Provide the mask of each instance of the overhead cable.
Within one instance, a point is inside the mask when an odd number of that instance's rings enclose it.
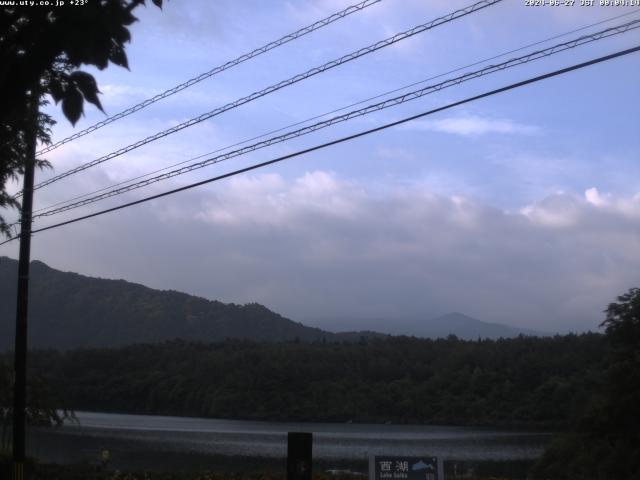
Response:
[[[52,204],[34,211],[34,213],[46,210],[97,194],[156,174],[197,160],[268,136],[310,122],[364,103],[396,93],[426,82],[482,64],[505,56],[514,53],[581,31],[627,16],[639,13],[636,11],[631,11],[615,16],[540,40],[460,67],[394,89],[332,110],[261,134],[190,158],[123,181]]]
[[[213,117],[286,87],[386,47],[421,33],[498,3],[503,0],[483,0],[469,6],[415,27],[331,61],[285,80],[218,108],[186,121],[168,129],[145,138],[111,153],[67,171],[35,185],[34,190],[44,187],[72,175],[122,155],[149,143],[200,123]]]
[[[186,81],[176,86],[143,101],[57,142],[38,151],[36,155],[43,155],[71,141],[84,136],[105,126],[140,110],[150,105],[175,94],[204,80],[276,48],[326,26],[343,18],[378,3],[383,0],[366,0],[357,4],[350,6],[323,19],[253,50]]]
[[[108,191],[104,193],[80,200],[36,214],[33,218],[49,216],[90,204],[202,168],[263,148],[311,133],[324,128],[362,116],[411,101],[432,93],[490,74],[540,59],[583,45],[629,31],[640,28],[640,20],[635,20],[625,24],[609,28],[602,31],[584,36],[493,65],[432,85],[340,115],[238,149],[189,165],[128,185]]]
[[[31,233],[37,233],[57,228],[91,218],[99,216],[167,196],[254,170],[315,151],[352,140],[452,108],[501,93],[554,77],[640,51],[640,45],[620,51],[534,77],[455,102],[415,115],[364,131],[269,160],[181,187],[103,210],[37,229]],[[16,236],[2,242],[0,246],[20,237]]]

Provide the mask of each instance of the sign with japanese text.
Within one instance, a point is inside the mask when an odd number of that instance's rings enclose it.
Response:
[[[371,456],[369,464],[369,480],[444,480],[442,469],[442,462],[435,457],[430,456],[418,457],[413,456],[409,457],[401,456]]]

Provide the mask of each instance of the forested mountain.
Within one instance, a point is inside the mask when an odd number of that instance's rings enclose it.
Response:
[[[257,303],[243,305],[227,304],[173,291],[161,291],[123,280],[107,280],[56,270],[39,261],[33,261],[31,269],[29,324],[30,346],[36,348],[59,348],[124,346],[136,343],[150,343],[176,339],[211,342],[232,338],[260,341],[287,341],[291,340],[341,342],[387,336],[370,330],[400,325],[399,320],[361,324],[362,331],[335,333],[304,325],[286,318]],[[483,322],[459,313],[454,313],[431,320],[413,320],[406,330],[394,330],[390,333],[436,338],[452,334],[464,339],[514,337],[520,334],[538,334],[502,325]],[[12,348],[15,316],[17,261],[6,257],[0,257],[0,351]],[[339,322],[333,326],[338,330],[344,330]]]
[[[49,350],[31,353],[29,363],[33,374],[40,375],[60,392],[61,405],[81,410],[199,416],[223,418],[307,421],[401,422],[434,424],[521,425],[560,428],[581,412],[592,392],[596,391],[604,370],[605,342],[601,334],[586,334],[547,338],[524,337],[500,340],[464,341],[453,338],[436,340],[396,337],[347,343],[259,343],[237,340],[211,344],[177,341],[152,345],[137,345],[116,349],[88,349],[59,352]]]
[[[122,280],[108,280],[55,270],[38,261],[33,261],[31,267],[29,322],[30,347],[62,348],[114,346],[145,342],[158,342],[178,338],[197,341],[209,342],[233,338],[248,338],[258,341],[282,341],[298,339],[305,341],[321,340],[334,341],[339,338],[334,334],[306,326],[283,317],[256,303],[244,305],[226,304],[174,291],[160,291]],[[14,334],[17,261],[0,256],[0,350],[12,349]],[[351,334],[351,337],[359,338],[359,334]]]

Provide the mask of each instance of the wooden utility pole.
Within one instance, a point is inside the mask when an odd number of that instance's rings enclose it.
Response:
[[[29,107],[29,125],[25,134],[27,149],[24,170],[24,180],[21,211],[21,226],[19,256],[17,293],[14,361],[15,374],[13,398],[13,424],[12,428],[13,440],[13,480],[24,480],[26,431],[26,376],[27,354],[27,324],[31,237],[35,159],[38,124],[39,94],[38,89],[34,88],[31,92],[31,103]]]

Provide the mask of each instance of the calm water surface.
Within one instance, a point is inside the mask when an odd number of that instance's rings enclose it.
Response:
[[[44,461],[65,463],[82,461],[95,462],[101,449],[109,448],[113,464],[129,468],[150,468],[167,463],[206,468],[210,463],[207,459],[229,457],[274,460],[286,458],[287,432],[294,431],[314,432],[313,457],[328,464],[347,464],[351,461],[364,462],[370,454],[435,455],[448,460],[510,460],[531,459],[539,456],[551,435],[547,433],[464,427],[408,425],[289,423],[223,420],[196,418],[77,412],[78,424],[68,423],[57,429],[32,429],[29,436],[29,453]]]

